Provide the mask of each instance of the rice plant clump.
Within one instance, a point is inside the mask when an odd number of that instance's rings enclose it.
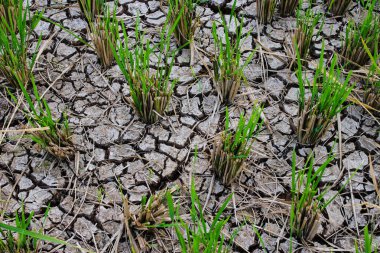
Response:
[[[299,55],[298,56],[298,67],[297,74],[300,92],[299,97],[298,126],[297,131],[298,141],[303,144],[315,144],[324,134],[327,131],[336,115],[346,107],[343,104],[352,91],[353,87],[349,85],[351,74],[351,72],[348,74],[343,83],[339,82],[342,75],[342,69],[338,68],[338,59],[335,54],[330,65],[329,70],[326,69],[323,57],[324,53],[324,43],[323,41],[320,59],[316,72],[312,81],[312,84],[302,73],[302,68]],[[309,98],[306,93],[306,87],[310,87],[311,96]]]
[[[75,150],[71,138],[71,132],[66,114],[63,112],[60,119],[54,119],[48,104],[43,98],[41,98],[33,77],[31,79],[34,100],[22,83],[19,84],[26,101],[26,107],[23,112],[28,121],[28,125],[24,128],[30,127],[34,130],[26,137],[29,137],[43,149],[54,156],[61,159],[68,158],[73,158]],[[14,102],[17,103],[18,99],[11,93],[10,94]]]
[[[95,21],[96,17],[103,14],[105,6],[106,1],[102,0],[78,0],[78,3],[80,8],[82,12],[85,16],[86,20],[89,24]]]
[[[89,23],[90,31],[90,36],[93,42],[94,48],[98,56],[103,67],[105,68],[109,67],[112,63],[114,59],[113,53],[112,52],[112,48],[111,43],[115,48],[116,42],[116,38],[111,35],[118,33],[118,22],[115,11],[112,13],[107,9],[102,17],[96,17],[94,22]]]
[[[313,38],[315,34],[315,30],[317,26],[322,18],[322,14],[317,14],[311,9],[306,9],[305,13],[301,13],[301,11],[297,9],[297,28],[293,36],[293,41],[294,53],[298,50],[299,56],[300,54],[301,59],[305,59],[308,55],[311,43]],[[317,34],[322,30],[323,24],[321,24],[320,28]]]
[[[1,29],[7,29],[15,31],[17,30],[16,18],[19,12],[19,8],[21,7],[22,9],[22,1],[18,0],[0,0],[0,17],[5,18],[3,19],[5,20],[0,22],[1,26],[5,26]],[[9,24],[7,28],[4,23]],[[21,6],[20,4],[21,1]]]
[[[296,8],[299,4],[299,0],[281,0],[280,3],[280,14],[282,17],[291,16],[295,12]]]
[[[327,7],[329,12],[333,14],[335,16],[343,16],[351,5],[351,0],[328,0],[327,3]]]
[[[330,153],[325,162],[317,168],[314,164],[314,158],[313,153],[309,155],[303,168],[298,171],[296,167],[296,155],[293,149],[292,162],[292,172],[291,195],[290,225],[291,235],[303,240],[308,241],[312,240],[316,234],[321,223],[320,219],[322,211],[334,200],[337,195],[334,196],[324,202],[323,199],[330,188],[319,189],[319,185],[327,167],[334,158],[335,157]]]
[[[139,18],[136,22],[135,31],[136,42],[132,50],[128,42],[128,35],[124,24],[122,24],[123,37],[125,41],[123,42],[118,32],[113,35],[116,39],[116,49],[111,45],[115,59],[127,81],[129,85],[132,100],[130,101],[136,112],[145,123],[153,123],[157,121],[161,115],[163,115],[169,103],[176,81],[170,81],[170,75],[174,61],[174,57],[176,50],[170,51],[170,37],[174,30],[173,26],[168,27],[168,20],[170,20],[170,13],[160,34],[159,42],[155,45],[148,39],[144,40],[144,35],[140,30]],[[151,69],[151,60],[155,59],[155,69]]]
[[[179,189],[176,185],[170,189],[165,190],[157,192],[158,193],[152,194],[148,199],[145,195],[142,199],[140,207],[135,213],[132,219],[132,226],[139,230],[148,230],[154,226],[158,226],[164,223],[167,223],[171,221],[166,201],[166,194],[172,194]]]
[[[0,239],[0,252],[32,252],[37,249],[37,241],[35,238],[21,234],[17,237],[9,230],[4,230],[0,226],[0,236],[5,240]],[[31,223],[34,214],[33,210],[27,218],[24,211],[24,206],[22,206],[21,215],[17,212],[15,212],[15,222],[16,228],[24,230],[28,229]]]
[[[223,184],[230,185],[240,174],[243,168],[244,163],[248,156],[253,143],[254,139],[261,127],[262,123],[260,120],[262,109],[259,107],[254,107],[251,115],[247,122],[243,114],[241,114],[236,131],[231,131],[230,128],[228,108],[226,108],[225,130],[224,131],[219,138],[215,139],[214,146],[211,159],[214,171]]]
[[[346,28],[346,33],[343,48],[342,55],[346,61],[346,68],[357,68],[363,66],[369,62],[370,58],[363,46],[363,42],[368,47],[372,55],[378,54],[380,37],[380,16],[376,14],[373,9],[377,0],[373,0],[369,7],[367,15],[361,24],[357,24],[352,20],[349,21]]]
[[[236,26],[235,34],[230,36],[229,33],[229,27],[224,17],[222,15],[223,35],[222,39],[218,34],[216,24],[214,21],[212,28],[212,33],[215,45],[215,56],[213,60],[214,72],[214,81],[220,97],[223,102],[232,103],[241,85],[241,82],[244,77],[243,69],[244,69],[254,56],[254,50],[246,59],[245,63],[241,63],[242,59],[241,46],[245,40],[242,38],[243,20],[240,20],[240,25]],[[238,19],[233,14],[230,19],[230,24],[232,19],[234,19],[236,25],[238,21]]]
[[[221,205],[215,216],[209,221],[205,216],[203,210],[203,206],[200,201],[197,193],[195,189],[194,179],[192,177],[190,191],[191,196],[190,221],[187,221],[180,215],[178,206],[175,205],[171,194],[167,193],[167,201],[170,215],[174,229],[178,239],[180,247],[180,252],[185,253],[194,252],[213,253],[217,252],[224,253],[231,252],[231,247],[225,245],[224,242],[225,238],[222,232],[230,217],[222,218],[222,214],[226,210],[227,206],[231,200],[232,195],[229,195],[225,201]]]
[[[175,37],[179,46],[190,46],[192,42],[194,37],[195,31],[199,22],[199,17],[196,17],[195,8],[197,1],[191,0],[169,0],[169,7],[171,15],[171,24],[173,25],[176,23],[174,34]],[[175,20],[179,19],[178,22]]]
[[[276,3],[277,5],[277,0],[257,0],[256,3],[256,7],[257,13],[258,23],[263,24],[267,24],[271,22],[275,11]]]
[[[37,55],[36,53],[39,47],[41,40],[41,36],[37,43],[36,48],[30,59],[28,59],[28,50],[30,46],[30,41],[33,31],[39,22],[43,14],[39,12],[32,14],[28,5],[23,9],[23,2],[19,0],[18,7],[14,11],[13,16],[14,20],[10,23],[6,17],[7,16],[0,16],[0,72],[7,80],[11,87],[18,87],[20,82],[26,86],[30,78],[31,72],[36,60]],[[11,26],[15,25],[15,27]]]

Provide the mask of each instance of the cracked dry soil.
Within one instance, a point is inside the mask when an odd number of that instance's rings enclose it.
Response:
[[[213,0],[196,8],[202,23],[195,36],[196,46],[200,49],[193,67],[189,66],[190,52],[186,49],[181,50],[175,61],[171,79],[179,78],[167,113],[157,124],[145,125],[125,101],[129,88],[116,64],[107,70],[102,70],[94,51],[78,42],[73,36],[58,27],[42,21],[34,32],[43,34],[43,42],[52,39],[38,62],[35,75],[42,91],[54,83],[45,96],[55,115],[67,111],[73,131],[73,142],[81,148],[76,159],[71,161],[59,161],[39,150],[27,139],[19,139],[16,134],[7,133],[7,141],[0,145],[0,206],[10,216],[24,201],[26,212],[36,212],[34,222],[36,227],[43,227],[45,233],[95,251],[102,251],[123,222],[122,209],[122,194],[127,194],[132,209],[137,208],[142,196],[176,184],[181,185],[185,205],[189,204],[188,191],[190,173],[194,176],[199,197],[204,204],[212,184],[212,190],[204,212],[213,215],[232,190],[223,186],[217,179],[211,184],[210,153],[213,137],[223,129],[224,106],[217,107],[218,99],[215,87],[204,64],[210,64],[208,52],[214,52],[211,35],[212,20],[220,20],[219,7],[224,15],[230,14],[232,2],[224,0]],[[229,234],[240,225],[240,230],[233,244],[233,252],[263,252],[252,226],[258,226],[268,252],[289,252],[289,199],[292,149],[297,146],[297,161],[302,164],[313,149],[298,144],[291,125],[298,111],[297,99],[298,89],[297,79],[288,66],[289,60],[286,55],[289,37],[295,26],[295,17],[282,18],[276,15],[270,25],[262,26],[256,23],[256,3],[252,0],[237,0],[237,14],[244,17],[245,31],[253,29],[242,48],[247,52],[262,44],[262,54],[258,53],[245,70],[247,82],[241,89],[233,106],[229,107],[231,117],[236,121],[241,112],[249,112],[256,101],[264,105],[264,113],[272,130],[265,126],[256,139],[244,171],[233,187],[235,194],[236,216],[231,202],[225,212],[232,217],[223,232]],[[333,148],[338,153],[337,137],[341,133],[342,160],[338,155],[326,171],[322,183],[336,185],[328,195],[333,196],[349,177],[348,171],[352,172],[359,168],[354,177],[323,214],[322,225],[314,242],[306,248],[300,243],[295,244],[301,252],[348,251],[353,249],[358,230],[371,223],[376,229],[373,240],[380,245],[380,209],[373,206],[379,204],[369,166],[371,158],[376,180],[380,180],[379,125],[362,107],[351,105],[340,114],[341,130],[335,122],[314,150],[319,165]],[[162,25],[165,19],[165,6],[161,9],[159,1],[121,0],[118,6],[118,16],[125,18],[128,28],[132,31],[135,16],[140,13],[144,27],[149,31],[153,31]],[[339,19],[327,17],[321,35],[313,41],[309,66],[311,70],[319,57],[322,38],[326,39],[326,57],[330,57],[334,51],[339,52],[347,18],[360,18],[359,6],[354,3],[345,17]],[[86,37],[87,26],[77,4],[64,0],[59,2],[36,0],[31,7],[45,10],[45,16]],[[169,253],[179,249],[169,234],[160,240],[147,236],[154,252],[164,252],[163,243]],[[0,121],[3,125],[14,111],[5,99],[6,92],[4,88],[0,100]],[[77,252],[73,248],[44,243],[44,252]],[[9,129],[18,129],[25,119],[17,112]],[[117,252],[127,252],[127,240],[124,234],[119,243]],[[325,13],[323,1],[318,0],[315,9]],[[51,209],[43,225],[43,214],[49,204]],[[194,151],[197,146],[198,158],[194,163]]]

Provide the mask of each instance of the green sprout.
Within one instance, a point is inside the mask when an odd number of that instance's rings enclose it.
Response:
[[[308,55],[311,43],[313,37],[318,35],[323,26],[323,23],[317,33],[315,33],[315,30],[320,21],[322,17],[322,14],[316,14],[313,10],[309,8],[302,14],[298,8],[297,13],[297,27],[295,32],[293,36],[293,46],[298,48],[297,49],[301,58],[305,60]]]
[[[370,58],[363,46],[362,39],[369,49],[372,54],[378,54],[379,50],[380,30],[380,16],[374,12],[374,8],[377,0],[373,0],[369,5],[368,13],[365,18],[361,24],[357,24],[352,20],[349,21],[347,25],[342,54],[343,57],[346,62],[346,67],[351,69],[361,67],[369,62]]]
[[[323,43],[319,63],[313,78],[312,83],[305,77],[303,76],[301,63],[298,51],[297,52],[298,67],[297,74],[300,91],[299,96],[299,103],[297,136],[300,143],[305,144],[314,144],[323,137],[324,133],[327,131],[336,115],[344,109],[343,103],[346,101],[353,88],[349,83],[351,75],[350,71],[342,84],[339,79],[342,75],[342,69],[338,68],[338,59],[336,55],[334,55],[328,71],[325,67],[324,58],[324,41]],[[311,96],[307,99],[306,92],[306,87],[310,87]]]
[[[209,224],[203,212],[203,206],[200,201],[197,193],[195,189],[194,179],[192,177],[191,182],[191,187],[190,191],[191,195],[191,206],[190,211],[191,225],[183,219],[180,214],[178,206],[174,204],[173,198],[171,194],[167,194],[167,201],[169,210],[169,214],[173,222],[172,225],[179,241],[180,248],[182,253],[194,252],[211,253],[225,253],[230,252],[231,248],[224,245],[224,235],[222,234],[222,230],[227,223],[229,219],[228,217],[223,219],[221,217],[232,197],[230,194],[227,199],[223,202],[218,211]]]
[[[127,81],[129,85],[132,99],[131,103],[137,113],[145,123],[154,123],[163,115],[169,103],[176,81],[170,81],[170,76],[174,61],[174,56],[178,50],[170,50],[170,38],[179,20],[179,16],[174,25],[168,27],[168,22],[171,18],[169,13],[167,19],[161,32],[158,44],[154,44],[150,39],[144,39],[144,34],[140,30],[140,25],[139,18],[137,18],[135,29],[136,42],[133,49],[130,49],[128,34],[124,24],[122,24],[123,37],[125,41],[123,42],[118,32],[114,31],[113,35],[116,40],[116,47],[111,46],[115,59]],[[154,57],[157,62],[155,63],[156,69],[153,70],[151,61]]]
[[[29,4],[23,9],[23,1],[19,1],[17,6],[12,9],[13,11],[12,22],[9,21],[9,16],[0,15],[0,72],[7,80],[11,87],[18,87],[18,84],[21,83],[26,86],[29,81],[33,67],[36,61],[37,51],[41,42],[41,35],[39,38],[35,50],[32,54],[31,59],[28,59],[28,50],[30,47],[31,38],[33,31],[39,22],[42,16],[42,12],[37,12],[31,15]],[[10,3],[7,1],[2,4],[4,10],[4,3]],[[13,4],[18,3],[15,0]],[[11,13],[9,9],[7,13]]]
[[[213,169],[219,179],[226,185],[230,185],[240,174],[243,168],[244,163],[249,154],[256,135],[260,129],[262,124],[260,117],[263,110],[259,107],[254,107],[251,115],[247,122],[243,114],[241,114],[236,131],[231,131],[230,128],[228,107],[226,110],[225,128],[220,137],[215,140],[214,147],[211,160],[212,160]]]
[[[296,155],[295,150],[293,150],[292,161],[292,173],[291,194],[292,198],[290,214],[290,223],[291,235],[304,240],[309,241],[313,239],[316,234],[321,223],[320,216],[323,210],[336,198],[337,193],[325,202],[323,200],[324,197],[329,190],[329,187],[319,190],[319,185],[327,167],[334,158],[334,156],[330,153],[327,158],[323,163],[323,164],[316,168],[314,164],[314,158],[313,153],[309,155],[303,168],[297,171],[296,170]]]
[[[43,149],[44,149],[54,156],[60,158],[60,159],[73,157],[75,150],[71,138],[71,131],[68,122],[67,115],[63,112],[60,119],[54,119],[49,106],[45,99],[41,98],[32,75],[31,81],[34,98],[34,100],[25,87],[20,81],[19,85],[26,100],[26,105],[23,112],[28,121],[28,125],[32,128],[31,134],[26,136],[29,137]],[[15,103],[19,100],[9,91],[9,93]]]
[[[242,59],[241,45],[245,42],[242,38],[243,20],[240,20],[240,25],[237,25],[234,36],[229,36],[229,28],[225,19],[222,15],[222,22],[224,34],[224,38],[220,38],[217,32],[217,26],[215,22],[213,23],[212,30],[212,34],[214,39],[216,55],[213,61],[214,71],[214,78],[220,98],[228,103],[232,103],[241,85],[241,81],[245,77],[243,72],[245,68],[252,59],[255,51],[252,51],[243,64],[241,63]],[[230,20],[230,24],[233,18],[236,24],[238,24],[238,18],[232,13]]]
[[[179,46],[190,46],[193,42],[195,31],[199,22],[199,17],[196,16],[195,11],[195,7],[198,1],[196,0],[169,0],[169,5],[171,16],[171,22],[173,26],[176,21],[178,17],[179,19],[174,31],[174,35],[176,39]]]

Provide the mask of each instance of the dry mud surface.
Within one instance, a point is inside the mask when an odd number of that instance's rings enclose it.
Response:
[[[210,30],[213,20],[220,20],[219,7],[226,16],[230,13],[232,2],[216,0],[196,8],[202,23],[196,34],[197,51],[194,65],[190,67],[190,51],[183,49],[176,59],[172,79],[179,78],[171,103],[165,116],[156,124],[148,125],[142,123],[124,98],[129,95],[129,88],[116,65],[107,70],[102,70],[94,51],[63,30],[46,22],[41,22],[35,32],[43,34],[43,42],[49,42],[35,69],[35,74],[42,92],[49,88],[45,96],[53,111],[58,117],[62,111],[67,111],[74,134],[73,139],[79,149],[76,159],[71,161],[60,161],[37,149],[30,140],[17,138],[16,134],[9,134],[0,147],[0,207],[10,214],[19,208],[23,200],[27,212],[35,211],[35,226],[41,226],[47,205],[51,207],[48,218],[43,226],[45,233],[95,251],[101,251],[119,230],[122,222],[122,195],[127,194],[133,210],[138,205],[142,196],[176,184],[181,186],[184,208],[189,202],[188,190],[191,172],[194,176],[198,193],[208,215],[213,215],[233,189],[224,187],[216,178],[212,183],[212,172],[210,168],[210,153],[213,137],[223,129],[224,105],[218,106],[217,93],[205,65],[209,64],[210,53],[214,50]],[[295,17],[281,18],[277,14],[271,24],[262,27],[255,22],[256,2],[251,0],[237,0],[238,16],[244,16],[246,31],[253,29],[243,46],[247,53],[258,45],[262,46],[246,70],[247,83],[240,91],[233,106],[229,107],[231,117],[236,120],[241,112],[249,112],[256,101],[261,103],[271,129],[265,126],[258,136],[241,177],[232,187],[235,192],[235,209],[231,201],[225,214],[232,216],[224,232],[227,235],[240,226],[240,230],[232,245],[235,252],[263,252],[252,226],[258,227],[268,252],[289,252],[289,198],[292,149],[297,146],[297,159],[301,164],[313,148],[298,145],[292,125],[297,115],[297,99],[298,85],[293,71],[288,68],[290,59],[286,57],[291,32],[295,25]],[[367,223],[376,228],[374,241],[380,244],[379,211],[379,202],[370,172],[370,158],[378,182],[380,177],[379,125],[361,106],[349,105],[339,116],[340,125],[336,121],[325,136],[314,149],[319,165],[333,148],[338,155],[326,172],[323,183],[335,185],[328,195],[335,194],[355,170],[359,168],[355,176],[323,214],[321,227],[313,243],[307,247],[295,241],[297,247],[304,252],[339,251],[351,251],[358,234]],[[166,3],[161,8],[159,1],[121,0],[118,9],[118,16],[124,18],[128,27],[133,28],[135,16],[139,13],[148,32],[154,32],[165,20]],[[309,68],[313,70],[320,51],[323,36],[326,40],[326,59],[335,51],[339,52],[347,18],[359,18],[362,13],[355,2],[344,18],[327,17],[320,36],[313,41]],[[34,1],[33,8],[45,9],[45,16],[86,37],[87,26],[76,3],[49,1]],[[166,233],[166,237],[146,236],[154,252],[174,252],[178,245],[173,242],[171,233]],[[13,115],[13,109],[6,99],[6,91],[2,90],[0,101],[0,121],[2,125]],[[76,252],[73,248],[44,244],[45,252]],[[22,114],[16,113],[8,129],[19,129],[24,122]],[[117,252],[129,252],[124,233],[117,246]],[[322,1],[317,1],[316,10],[326,12]],[[198,146],[198,159],[194,163],[194,149]],[[211,189],[211,195],[206,204],[207,194]],[[341,147],[337,142],[341,134]],[[109,247],[103,252],[111,252]]]

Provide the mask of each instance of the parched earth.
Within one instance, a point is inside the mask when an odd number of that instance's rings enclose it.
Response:
[[[244,16],[245,32],[253,30],[242,46],[246,57],[253,48],[258,48],[255,58],[245,71],[247,82],[241,89],[233,105],[228,107],[234,123],[242,112],[249,113],[256,103],[263,105],[265,116],[268,122],[258,136],[241,178],[231,187],[225,188],[213,175],[210,165],[210,154],[214,136],[223,129],[225,105],[219,105],[216,90],[206,66],[210,69],[210,59],[213,48],[211,33],[212,20],[220,20],[219,7],[226,16],[231,12],[232,1],[214,0],[196,7],[202,23],[196,34],[195,63],[190,67],[190,50],[182,49],[175,61],[171,79],[180,79],[166,114],[157,124],[145,125],[127,103],[129,88],[116,65],[107,70],[102,69],[93,50],[77,41],[73,36],[56,26],[42,21],[36,29],[37,34],[42,34],[46,47],[36,66],[35,75],[42,92],[47,91],[45,96],[57,118],[64,110],[68,114],[78,152],[73,161],[59,160],[38,149],[28,138],[20,138],[19,133],[9,132],[3,137],[0,149],[0,207],[10,216],[24,203],[26,212],[35,211],[34,228],[43,227],[45,233],[90,250],[101,252],[129,252],[126,235],[121,232],[123,220],[122,207],[123,195],[127,195],[132,209],[136,208],[143,196],[176,184],[180,185],[183,208],[189,203],[189,190],[190,174],[194,175],[197,190],[207,216],[211,219],[227,196],[234,190],[234,198],[224,215],[231,217],[223,233],[229,238],[234,230],[240,228],[232,246],[235,252],[263,252],[253,227],[258,228],[268,252],[289,252],[289,197],[292,149],[296,147],[297,159],[301,167],[310,151],[314,150],[318,165],[322,163],[332,149],[337,155],[326,172],[322,183],[334,186],[327,196],[334,196],[356,169],[356,174],[323,214],[321,227],[313,243],[306,245],[294,240],[294,245],[303,252],[340,251],[353,251],[356,238],[363,235],[362,229],[368,223],[374,230],[374,241],[380,244],[379,199],[373,182],[380,179],[380,141],[379,122],[360,106],[351,104],[344,110],[318,145],[314,147],[298,145],[293,127],[296,122],[298,85],[293,71],[289,69],[290,58],[288,52],[291,33],[295,26],[295,17],[281,18],[277,14],[270,25],[263,26],[256,24],[256,2],[251,0],[237,0],[238,16]],[[339,52],[346,22],[350,18],[360,19],[364,11],[354,3],[344,18],[327,17],[320,35],[313,41],[309,69],[314,69],[322,44],[322,38],[326,39],[326,58],[330,58],[334,51]],[[118,14],[132,31],[135,17],[139,13],[148,33],[153,33],[165,22],[166,2],[161,7],[159,1],[121,0],[118,7]],[[33,2],[33,9],[45,9],[44,15],[86,38],[87,26],[76,3],[40,1]],[[0,100],[0,121],[7,130],[19,129],[26,120],[8,103],[7,92],[3,88]],[[159,238],[142,233],[155,252],[173,252],[178,249],[172,233],[167,232],[165,237]],[[47,252],[77,252],[71,247],[47,244],[43,245]],[[318,0],[314,10],[326,12],[322,2]],[[51,208],[45,222],[43,217],[47,206]],[[360,96],[360,83],[354,93]],[[194,160],[195,148],[198,154]],[[110,250],[115,245],[115,251]]]

